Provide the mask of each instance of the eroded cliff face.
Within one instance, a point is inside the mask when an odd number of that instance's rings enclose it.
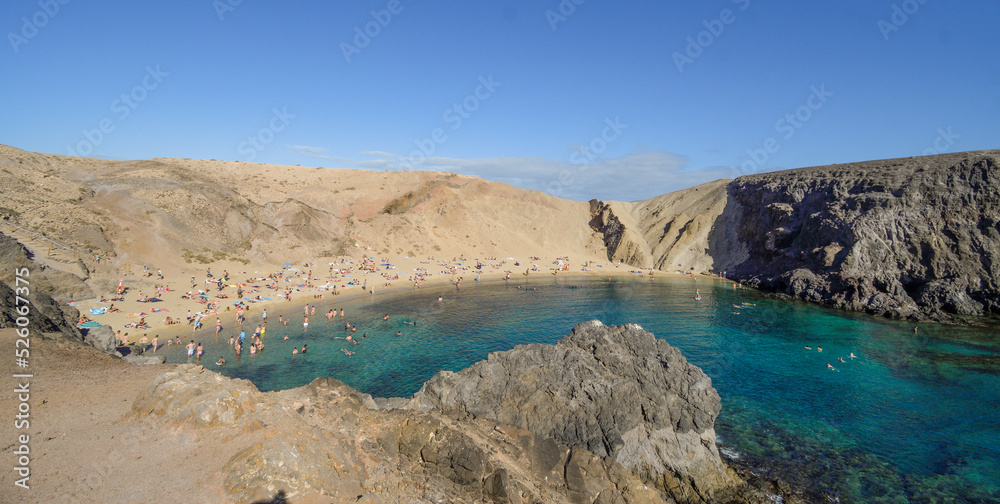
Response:
[[[1000,314],[1000,151],[994,150],[806,168],[741,177],[733,181],[719,181],[631,204],[591,202],[591,227],[603,235],[609,258],[637,267],[719,273],[761,289],[835,307],[900,318],[947,320],[956,315]]]
[[[637,224],[627,207],[629,203],[613,202],[607,203],[594,199],[589,202],[591,214],[590,227],[602,236],[608,259],[613,262],[646,268],[650,267],[652,259],[648,245],[641,235],[636,232]]]
[[[984,151],[800,169],[743,177],[729,184],[728,195],[735,203],[729,231],[748,252],[746,259],[716,266],[716,271],[726,270],[731,277],[741,279],[754,286],[837,307],[896,317],[945,319],[951,314],[976,315],[1000,312],[1000,231],[1000,151]]]

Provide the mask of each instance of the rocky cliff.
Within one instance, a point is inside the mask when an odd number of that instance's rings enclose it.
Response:
[[[555,345],[527,344],[506,352],[498,352],[458,373],[439,372],[405,406],[413,411],[439,411],[460,419],[485,419],[526,429],[537,435],[573,447],[578,447],[615,461],[679,502],[717,502],[729,499],[737,482],[720,459],[715,440],[714,421],[721,409],[720,399],[708,376],[685,360],[680,351],[634,324],[608,327],[596,320],[578,325]]]
[[[60,333],[79,342],[83,337],[75,326],[80,313],[74,308],[57,302],[69,300],[92,297],[92,292],[82,279],[70,273],[53,269],[34,261],[31,253],[20,243],[10,236],[0,233],[0,327],[15,327],[19,313],[17,309],[23,306],[28,306],[27,314],[28,326],[33,334]],[[30,306],[18,301],[18,295],[29,301]],[[22,271],[27,274],[18,276],[15,271]]]
[[[738,241],[747,247],[747,258],[715,267],[755,286],[838,307],[898,317],[945,319],[949,314],[974,315],[1000,312],[1000,151],[985,151],[801,169],[738,178],[728,188]]]
[[[722,273],[761,289],[832,306],[899,318],[947,320],[954,315],[1000,314],[1000,151],[994,150],[805,168],[740,177],[730,182],[720,181],[632,204],[616,212],[614,205],[593,201],[591,226],[604,236],[609,258],[617,257],[634,266]],[[650,250],[649,256],[619,253],[622,244],[633,250]]]
[[[321,378],[304,387],[278,392],[260,393],[250,382],[227,378],[194,365],[182,365],[156,379],[131,405],[136,420],[203,438],[229,457],[220,477],[225,493],[238,502],[267,498],[283,490],[292,502],[328,502],[393,503],[404,502],[583,503],[614,504],[710,502],[773,502],[769,493],[746,486],[722,463],[716,450],[713,423],[720,409],[719,397],[701,370],[687,363],[679,351],[634,325],[609,327],[593,322],[579,325],[556,345],[529,345],[498,353],[460,373],[440,373],[410,399],[375,399],[333,379]],[[798,495],[785,494],[785,502],[803,502]]]

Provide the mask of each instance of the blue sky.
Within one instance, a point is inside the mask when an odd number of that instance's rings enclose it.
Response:
[[[1000,148],[1000,30],[1000,2],[931,0],[737,0],[637,2],[562,0],[473,2],[412,0],[263,2],[250,0],[144,1],[16,0],[0,6],[0,23],[7,44],[0,48],[0,142],[28,150],[119,159],[178,157],[337,167],[446,170],[478,176],[573,199],[638,200],[715,179],[780,169],[944,152]]]

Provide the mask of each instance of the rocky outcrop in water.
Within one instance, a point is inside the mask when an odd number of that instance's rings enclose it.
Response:
[[[303,387],[277,392],[260,392],[248,381],[228,378],[188,363],[158,377],[132,404],[133,415],[154,429],[167,428],[178,435],[214,439],[205,449],[224,450],[221,483],[236,503],[269,498],[283,490],[293,502],[426,503],[478,502],[504,504],[643,504],[701,502],[773,502],[767,493],[742,485],[722,463],[715,448],[713,422],[719,411],[719,398],[707,377],[673,348],[634,325],[608,327],[592,322],[579,325],[556,345],[530,345],[498,353],[460,373],[440,373],[412,398],[374,399],[334,379],[320,378]],[[803,502],[792,495],[783,495],[788,503]]]
[[[510,351],[495,353],[459,373],[439,372],[405,406],[415,411],[440,411],[455,418],[489,420],[530,430],[533,434],[612,459],[680,502],[717,502],[731,495],[736,482],[721,460],[715,444],[714,421],[721,409],[720,399],[710,380],[700,369],[688,363],[678,350],[634,324],[612,327],[593,321],[578,325],[555,345],[521,345]]]
[[[984,151],[809,168],[742,177],[731,183],[728,190],[738,239],[747,249],[745,260],[715,267],[757,287],[832,306],[901,318],[949,318],[949,314],[978,315],[1000,311],[1000,151]]]
[[[134,416],[202,436],[213,435],[227,440],[226,444],[212,447],[233,453],[221,471],[226,492],[239,502],[268,498],[283,490],[293,502],[305,496],[341,502],[380,503],[418,502],[571,503],[665,503],[661,495],[618,464],[586,450],[568,447],[518,428],[485,421],[458,421],[436,412],[419,413],[380,410],[373,399],[334,379],[321,378],[304,387],[279,392],[261,393],[248,381],[228,378],[187,363],[157,378],[131,406]]]

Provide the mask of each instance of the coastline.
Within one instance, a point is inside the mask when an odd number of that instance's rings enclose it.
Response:
[[[185,323],[185,311],[202,307],[191,300],[180,299],[187,290],[172,289],[154,304],[135,302],[135,293],[145,286],[156,284],[155,277],[139,278],[124,276],[127,287],[126,301],[114,303],[121,313],[93,316],[92,320],[128,334],[130,343],[136,343],[144,332],[150,341],[157,335],[162,346],[167,339],[196,339],[214,335],[214,318],[218,317],[224,330],[236,327],[236,312],[232,307],[235,298],[221,299],[215,296],[214,288],[206,289],[211,301],[220,301],[219,313],[209,313],[204,317],[202,330],[194,331],[192,325]],[[403,279],[404,274],[411,277],[422,262],[413,263],[414,259],[399,258],[391,263],[397,268],[392,270],[377,267],[375,271],[354,271],[351,279],[378,284],[386,281],[381,275],[387,271],[393,271],[401,277],[390,286],[373,285],[374,296],[362,291],[360,285],[347,285],[342,276],[337,283],[342,285],[339,294],[307,287],[294,290],[292,302],[274,295],[281,290],[282,284],[278,282],[278,289],[266,292],[277,299],[248,303],[243,326],[260,323],[262,311],[269,310],[269,317],[295,312],[307,305],[347,302],[365,298],[410,291],[417,293],[422,288],[453,285],[457,277],[464,277],[463,283],[473,282],[474,270],[460,270],[457,275],[432,274],[424,279],[419,288]],[[631,278],[637,276],[635,268],[604,263],[599,271],[561,271],[556,274],[567,279],[618,278]],[[277,273],[290,271],[279,265],[255,265],[253,270],[245,266],[223,263],[206,266],[216,271],[230,267],[241,273],[230,274],[230,287],[242,282],[250,275],[267,276],[269,271]],[[127,315],[142,312],[143,308],[165,309],[165,312],[147,312],[148,329],[126,328],[126,324],[134,320]],[[552,276],[557,257],[549,261],[534,261],[540,268],[528,276],[528,283],[537,278]],[[481,284],[497,284],[505,282],[502,270],[481,271]],[[720,279],[715,276],[702,273],[688,273],[654,270],[655,274],[666,276],[694,276],[707,279]],[[177,272],[164,272],[166,279],[189,276],[191,267]],[[95,299],[74,303],[84,316]],[[164,325],[162,319],[167,316],[181,320],[180,324]],[[523,274],[512,272],[509,282],[524,282]],[[507,268],[524,268],[525,259],[521,265]],[[312,296],[325,295],[322,301]],[[236,290],[226,286],[226,293]],[[439,267],[436,261],[428,267]],[[236,270],[236,265],[246,269]]]

